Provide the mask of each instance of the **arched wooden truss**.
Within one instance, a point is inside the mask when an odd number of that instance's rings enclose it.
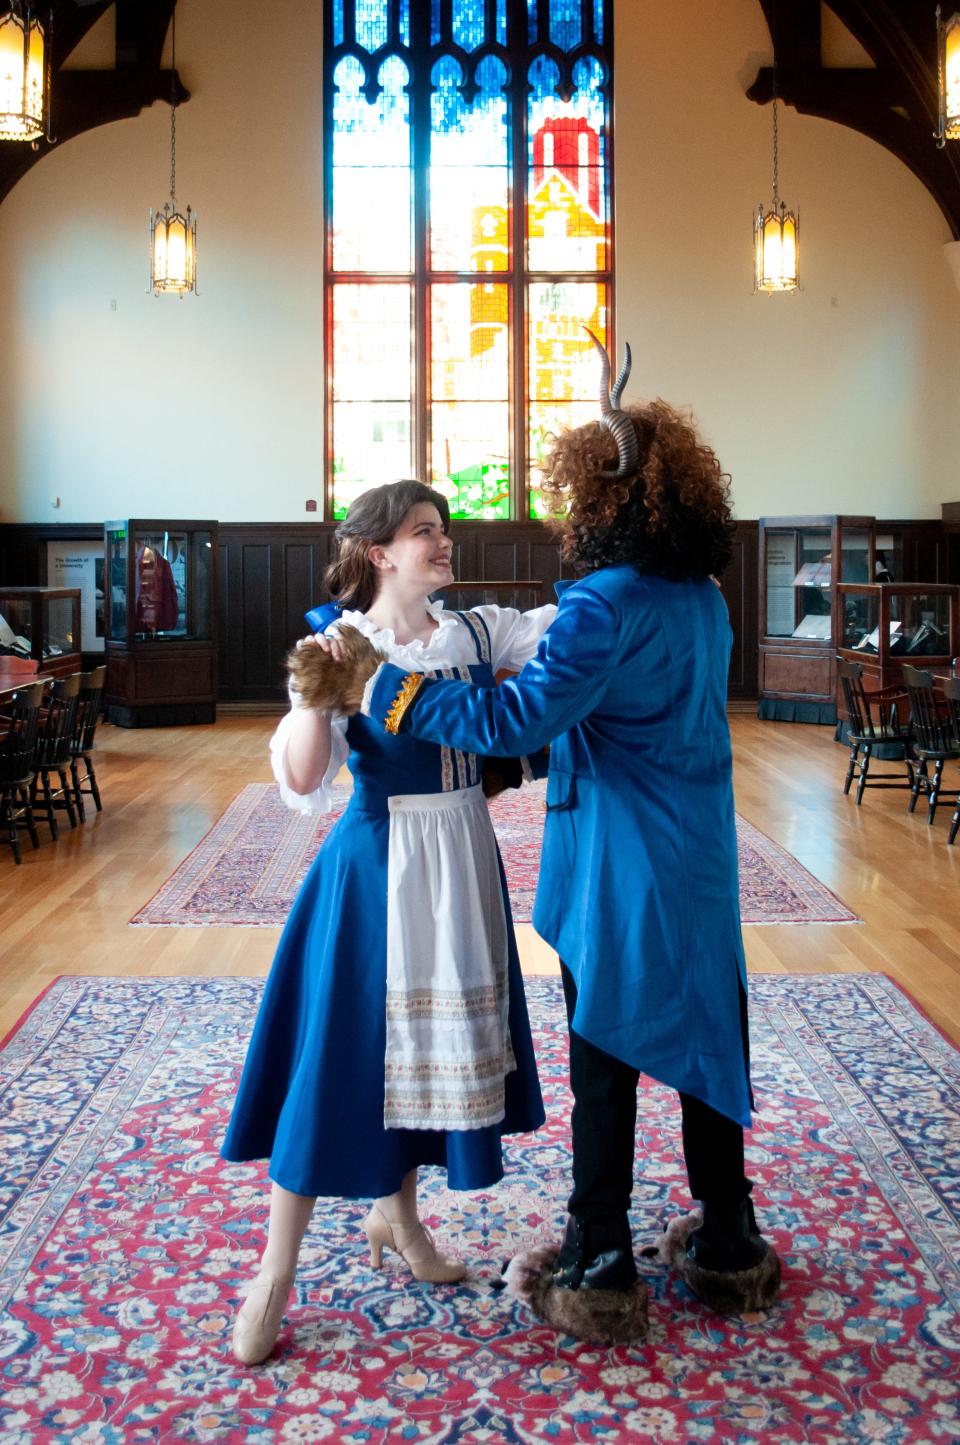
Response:
[[[817,116],[858,131],[891,151],[918,177],[939,205],[955,239],[960,238],[960,143],[950,143],[939,151],[932,136],[937,123],[935,0],[827,0],[828,6],[871,58],[875,68],[827,68],[821,61],[821,0],[759,0],[772,35],[777,71],[777,89],[780,99],[802,113]],[[747,93],[750,99],[762,105],[772,100],[773,67],[761,68]]]
[[[40,140],[36,149],[17,141],[0,141],[0,201],[19,179],[48,152],[82,133],[111,122],[134,117],[157,100],[169,102],[175,82],[178,104],[190,96],[170,70],[161,69],[162,49],[173,11],[173,0],[116,0],[116,68],[95,70],[64,70],[62,65],[90,29],[110,7],[111,0],[80,3],[76,0],[55,0],[35,6],[42,19],[53,12],[53,46],[52,53],[54,146]]]

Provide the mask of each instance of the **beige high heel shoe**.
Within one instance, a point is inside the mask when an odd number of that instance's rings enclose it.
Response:
[[[447,1259],[438,1253],[429,1233],[420,1221],[411,1225],[390,1222],[375,1203],[363,1225],[370,1245],[372,1267],[382,1269],[382,1251],[385,1246],[401,1256],[417,1280],[435,1283],[455,1282],[466,1276],[466,1266],[460,1261]]]
[[[234,1357],[244,1365],[256,1365],[264,1362],[273,1351],[293,1283],[293,1276],[275,1277],[259,1275],[250,1286],[236,1318],[232,1339]]]

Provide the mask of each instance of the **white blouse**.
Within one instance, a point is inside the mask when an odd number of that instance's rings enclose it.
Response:
[[[426,603],[428,612],[439,624],[427,643],[419,639],[405,644],[397,643],[392,629],[378,627],[359,611],[345,610],[325,631],[332,634],[341,621],[363,633],[394,664],[412,671],[430,671],[449,667],[474,665],[478,661],[472,632],[456,613],[445,613],[443,601]],[[549,604],[524,612],[489,604],[469,609],[481,618],[490,632],[492,671],[518,671],[535,655],[540,639],[556,616],[556,604]],[[271,764],[284,803],[302,813],[323,813],[333,810],[333,784],[350,751],[346,736],[349,717],[334,714],[330,716],[331,750],[328,766],[319,787],[310,794],[299,794],[290,786],[285,759],[292,719],[297,708],[303,705],[296,693],[290,689],[291,711],[283,717],[270,742]]]

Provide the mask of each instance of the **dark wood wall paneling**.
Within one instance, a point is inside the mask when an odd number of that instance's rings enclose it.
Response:
[[[303,614],[326,598],[322,577],[333,553],[334,524],[225,523],[220,525],[220,700],[227,702],[264,702],[282,698],[284,655],[304,630]],[[554,582],[571,574],[546,526],[535,522],[454,523],[456,576],[463,580],[539,580],[543,585],[543,600],[552,600]],[[721,581],[735,636],[730,678],[730,699],[745,700],[757,697],[757,522],[745,521],[737,524],[732,563]],[[0,583],[32,585],[45,582],[46,540],[53,538],[97,538],[103,535],[99,524],[0,524]],[[941,531],[939,523],[930,523],[928,541],[917,541],[917,548],[932,547],[935,554]]]

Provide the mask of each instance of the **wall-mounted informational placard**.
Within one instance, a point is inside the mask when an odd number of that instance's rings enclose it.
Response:
[[[85,652],[100,652],[104,650],[104,544],[100,540],[58,540],[47,541],[47,585],[51,587],[78,587],[81,591],[81,649]]]

